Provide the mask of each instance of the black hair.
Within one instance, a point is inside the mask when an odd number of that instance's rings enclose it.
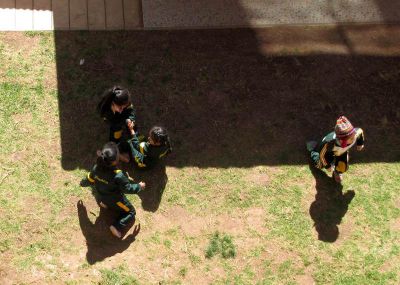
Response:
[[[155,127],[152,127],[149,133],[149,135],[154,142],[156,143],[160,143],[160,145],[169,147],[169,152],[173,151],[172,150],[172,149],[170,141],[166,128],[158,126],[153,126]]]
[[[120,86],[115,86],[111,88],[106,90],[103,94],[102,98],[97,107],[97,109],[101,116],[104,116],[105,112],[106,112],[110,109],[113,102],[119,106],[132,103],[131,102],[131,96],[128,90],[127,89]]]
[[[117,144],[114,142],[108,142],[103,146],[102,150],[97,152],[98,157],[97,160],[97,165],[103,168],[112,168],[113,166],[112,164],[119,159],[119,150]]]

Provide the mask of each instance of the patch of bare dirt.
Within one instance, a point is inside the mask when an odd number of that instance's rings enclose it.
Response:
[[[263,235],[267,233],[267,229],[265,225],[265,218],[266,218],[265,214],[265,210],[261,208],[252,208],[250,209],[245,211],[243,216],[245,217],[245,222],[246,220],[247,227]]]
[[[34,128],[32,124],[31,125],[32,118],[32,114],[28,112],[23,113],[12,115],[12,118],[15,123],[16,130],[17,128],[19,133],[20,132],[27,135],[33,132],[34,130]]]
[[[19,151],[12,153],[10,159],[14,162],[18,162],[24,160],[25,160],[27,153],[26,155],[26,151]]]
[[[160,210],[154,214],[153,219],[157,224],[159,230],[164,231],[176,227],[180,228],[185,235],[194,236],[200,234],[207,229],[209,224],[206,218],[202,217],[195,216],[182,207],[176,206],[161,212]]]
[[[249,182],[252,183],[257,184],[255,185],[266,186],[264,187],[268,186],[270,180],[268,175],[265,173],[252,173],[246,177]]]
[[[312,276],[307,274],[308,275],[300,275],[295,277],[297,278],[295,278],[298,285],[314,285],[315,283],[315,282]]]
[[[346,241],[350,238],[355,228],[354,221],[353,223],[354,219],[349,213],[343,221],[342,219],[342,223],[338,225],[339,229],[339,234],[338,238],[335,243],[335,245],[339,247],[340,246]]]
[[[15,281],[18,280],[18,275],[16,271],[9,265],[10,263],[10,259],[3,254],[1,256],[0,254],[1,261],[2,261],[0,265],[0,283],[6,285],[16,284],[15,283]]]
[[[127,264],[135,264],[137,269],[132,269],[135,276],[140,280],[145,280],[151,283],[157,283],[163,280],[171,280],[179,277],[185,282],[200,284],[208,284],[219,279],[226,278],[226,273],[218,258],[206,259],[204,253],[209,241],[207,237],[216,230],[232,235],[237,248],[238,254],[237,258],[229,261],[241,271],[249,261],[244,259],[252,248],[261,242],[258,238],[241,238],[248,227],[256,228],[258,232],[265,233],[263,228],[264,218],[264,213],[262,209],[256,208],[245,211],[241,217],[232,217],[225,215],[215,217],[208,215],[201,217],[197,217],[182,207],[176,206],[164,211],[159,211],[151,215],[151,220],[144,226],[134,242],[125,250],[109,256],[95,264],[104,268],[112,268],[118,266],[122,260]],[[87,257],[86,243],[85,238],[81,231],[77,231],[64,242],[69,243],[80,249],[75,251],[75,261],[73,253],[66,253],[63,257],[63,263],[65,267],[72,271],[76,269],[84,262]],[[98,206],[92,201],[87,201],[86,204],[88,216],[92,212],[98,216]],[[149,238],[157,232],[160,233],[160,243],[154,242],[149,242]],[[179,229],[178,235],[173,237],[165,234],[169,229]],[[165,239],[171,240],[172,244],[171,248],[167,248],[162,244]],[[281,250],[275,249],[274,258],[282,257]],[[184,236],[196,237],[194,244],[186,240]],[[109,234],[107,227],[103,227],[103,233],[95,232],[105,236]],[[186,268],[187,272],[185,276],[180,276],[179,272],[182,268]],[[199,263],[192,261],[190,255],[199,257]],[[80,269],[75,272],[75,276],[80,276],[85,270]],[[256,258],[251,261],[261,265],[263,260]],[[114,240],[115,246],[105,244],[104,246],[118,248],[118,241]],[[93,216],[89,221],[95,225],[97,217]],[[138,216],[145,214],[138,208]],[[267,247],[272,249],[272,244]],[[99,248],[101,252],[105,248]]]
[[[22,54],[26,54],[29,55],[39,43],[39,37],[30,37],[28,38],[27,36],[20,32],[10,32],[6,33],[2,33],[0,38],[6,45],[8,47],[14,51],[18,51]]]
[[[398,218],[394,220],[391,223],[391,230],[394,231],[400,231],[400,218]]]
[[[57,87],[57,74],[55,66],[49,66],[51,67],[47,69],[46,76],[44,79],[44,86],[46,90],[55,90]]]

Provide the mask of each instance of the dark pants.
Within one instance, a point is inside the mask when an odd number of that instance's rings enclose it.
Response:
[[[107,208],[120,214],[117,219],[113,224],[116,228],[120,231],[131,223],[135,218],[136,212],[134,207],[129,201],[124,194],[117,196],[102,196],[98,201],[106,204]]]
[[[111,141],[117,143],[128,140],[131,137],[127,127],[125,124],[112,124],[114,125],[110,125],[109,141]],[[134,131],[135,131],[137,136],[138,136],[138,132],[136,124],[134,127]]]
[[[111,125],[110,128],[109,141],[111,141],[117,143],[121,140],[123,133],[123,129],[121,125]]]

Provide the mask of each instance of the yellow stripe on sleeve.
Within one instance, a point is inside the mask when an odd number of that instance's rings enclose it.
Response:
[[[160,154],[159,157],[160,158],[162,158],[164,156],[168,153],[168,148],[165,152]]]
[[[90,183],[95,183],[95,180],[90,177],[90,172],[87,173],[87,178]]]
[[[142,168],[146,167],[146,165],[140,161],[141,160],[137,157],[135,157],[135,160],[138,166],[138,167]]]
[[[328,144],[325,144],[320,153],[320,159],[325,167],[327,164],[327,163],[324,156],[325,156],[325,152],[326,154]]]
[[[145,142],[141,142],[143,143],[140,143],[139,148],[140,146],[140,151],[144,156],[144,150]]]
[[[130,211],[128,207],[121,202],[117,202],[117,205],[125,211],[128,212]]]

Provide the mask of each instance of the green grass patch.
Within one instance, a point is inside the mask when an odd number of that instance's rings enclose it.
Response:
[[[211,238],[208,247],[205,252],[205,257],[207,258],[211,258],[219,254],[224,258],[234,258],[236,255],[236,248],[233,242],[233,240],[232,236],[225,234],[220,234],[219,232],[215,232]]]
[[[139,283],[134,276],[130,274],[128,269],[125,265],[121,265],[111,270],[109,269],[102,269],[100,270],[101,274],[101,279],[98,284],[101,285],[132,285],[139,284]]]

